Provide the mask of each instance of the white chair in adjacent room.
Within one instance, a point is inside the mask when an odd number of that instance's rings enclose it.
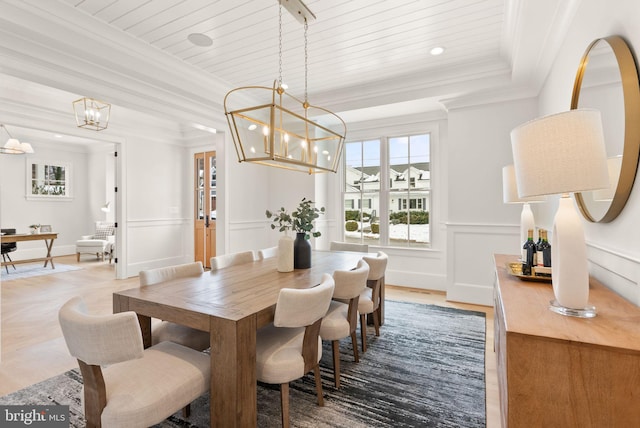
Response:
[[[366,244],[349,243],[345,242],[331,241],[330,244],[330,251],[344,251],[357,252],[361,252],[368,253],[368,245]]]
[[[104,315],[89,314],[81,297],[73,297],[59,309],[59,321],[70,354],[77,359],[83,379],[84,411],[88,427],[130,428],[135,427],[149,427],[159,423],[186,406],[209,390],[211,380],[209,355],[171,342],[164,342],[143,350],[143,340],[136,312],[126,312]]]
[[[320,333],[322,340],[331,341],[332,345],[334,373],[334,380],[336,388],[340,388],[340,358],[339,339],[351,337],[355,362],[359,361],[356,333],[358,318],[358,302],[360,295],[366,286],[369,271],[369,267],[364,260],[360,260],[354,270],[336,270],[333,275],[335,286],[333,297],[330,307],[322,322]]]
[[[275,247],[271,247],[258,250],[257,255],[257,259],[259,260],[263,260],[263,259],[276,257],[278,253],[278,248],[276,245]]]
[[[96,222],[96,229],[94,234],[81,236],[81,239],[76,241],[76,251],[77,261],[80,262],[80,254],[87,253],[92,254],[96,254],[97,258],[104,261],[105,255],[109,257],[109,262],[110,264],[113,257],[113,248],[115,244],[115,225],[112,223],[104,222]]]
[[[179,324],[167,321],[152,322],[152,343],[155,344],[165,341],[169,341],[177,343],[199,351],[206,350],[210,345],[210,336],[209,332],[202,331]],[[198,276],[205,272],[201,261],[159,268],[141,271],[139,274],[139,280],[140,286],[147,286],[178,278]]]
[[[253,251],[244,251],[240,252],[215,256],[210,259],[210,264],[212,272],[223,268],[240,264],[252,262],[256,259]]]
[[[319,333],[321,322],[329,307],[334,289],[334,281],[330,274],[324,274],[320,285],[306,289],[291,289],[285,288],[280,291],[276,305],[273,323],[259,329],[256,334],[256,369],[258,381],[273,384],[279,384],[281,392],[281,414],[283,427],[289,427],[289,382],[300,378],[310,371],[314,372],[318,405],[324,406],[319,364],[322,354],[322,345]]]
[[[381,323],[381,308],[382,290],[388,257],[386,253],[379,251],[375,257],[370,257],[366,256],[362,258],[369,266],[369,272],[367,280],[367,286],[360,295],[358,306],[358,310],[360,317],[362,353],[367,351],[367,315],[371,313],[372,317],[376,336],[380,335],[379,331]]]

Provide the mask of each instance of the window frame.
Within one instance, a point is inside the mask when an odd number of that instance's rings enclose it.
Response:
[[[26,169],[25,192],[27,200],[39,200],[62,201],[69,201],[73,199],[72,164],[69,162],[43,159],[27,158],[26,161]],[[44,168],[48,166],[59,167],[63,167],[65,172],[65,176],[63,181],[65,192],[64,194],[47,194],[33,193],[33,183],[32,172],[34,165],[38,168]]]
[[[389,219],[392,208],[390,199],[393,193],[397,193],[399,189],[393,189],[393,182],[396,178],[390,176],[391,165],[390,156],[390,140],[400,138],[410,138],[428,135],[428,160],[430,176],[427,196],[416,196],[412,194],[409,182],[404,193],[404,204],[409,207],[413,200],[417,207],[422,204],[423,208],[414,209],[427,211],[429,216],[429,235],[428,241],[424,244],[413,246],[406,240],[404,245],[393,245],[390,241],[388,226],[381,223],[379,238],[368,245],[407,250],[430,250],[434,248],[433,221],[434,202],[433,197],[434,170],[433,166],[435,148],[438,138],[437,126],[434,130],[428,125],[427,129],[405,130],[398,132],[384,132],[385,136],[371,137],[361,136],[355,137],[344,143],[362,143],[374,140],[380,141],[380,165],[379,189],[374,191],[364,190],[361,186],[359,192],[347,192],[347,163],[346,154],[342,161],[342,175],[340,181],[340,205],[343,213],[340,218],[340,224],[344,223],[345,197],[353,196],[360,201],[367,199],[367,193],[377,192],[379,196],[378,218]],[[346,240],[344,224],[340,229],[341,240]],[[359,243],[367,243],[364,237],[364,232],[360,231]],[[407,163],[407,167],[422,163],[420,162]],[[417,182],[416,177],[411,177],[411,182]],[[358,208],[362,215],[364,208]],[[408,231],[412,225],[407,224]],[[357,208],[348,208],[352,211]],[[407,211],[412,210],[405,207]]]

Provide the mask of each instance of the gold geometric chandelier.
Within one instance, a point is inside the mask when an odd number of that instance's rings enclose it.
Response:
[[[106,103],[92,98],[84,97],[72,102],[76,120],[78,127],[91,129],[99,131],[107,128],[110,116],[110,112],[111,104]]]
[[[225,114],[227,118],[239,161],[254,163],[308,173],[336,172],[346,133],[346,125],[340,117],[326,109],[309,104],[307,97],[307,81],[308,67],[307,38],[308,22],[316,17],[300,0],[279,0],[279,27],[280,35],[279,54],[280,64],[279,77],[271,87],[261,86],[251,86],[236,88],[227,93],[224,99]],[[282,8],[283,4],[291,14],[304,24],[305,72],[305,85],[304,102],[286,92],[282,82]]]

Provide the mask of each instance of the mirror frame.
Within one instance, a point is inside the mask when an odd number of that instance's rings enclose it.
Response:
[[[606,223],[610,222],[618,216],[624,207],[630,195],[636,175],[640,153],[640,99],[640,90],[638,74],[635,61],[628,44],[619,36],[611,36],[594,40],[588,47],[583,55],[575,78],[570,109],[577,109],[582,81],[588,64],[590,51],[600,40],[608,43],[616,57],[620,73],[623,92],[625,117],[624,124],[624,139],[621,171],[613,199],[607,211],[600,219],[596,219],[590,212],[581,193],[575,193],[575,197],[581,213],[588,221]]]

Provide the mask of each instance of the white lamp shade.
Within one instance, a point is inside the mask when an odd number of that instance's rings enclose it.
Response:
[[[21,151],[25,153],[30,153],[28,154],[34,153],[34,151],[30,143],[28,143],[24,142],[20,144],[21,148]]]
[[[523,124],[512,130],[511,137],[518,193],[520,198],[553,194],[561,194],[601,189],[609,186],[604,139],[600,111],[591,109],[578,109],[543,117]]]
[[[4,146],[5,149],[10,150],[14,150],[20,152],[22,151],[20,142],[16,139],[15,138],[11,138],[9,139],[8,139]]]
[[[541,202],[546,200],[545,196],[541,196],[526,198],[520,198],[518,194],[516,179],[515,169],[514,165],[509,165],[502,168],[503,187],[503,202],[507,203]]]

